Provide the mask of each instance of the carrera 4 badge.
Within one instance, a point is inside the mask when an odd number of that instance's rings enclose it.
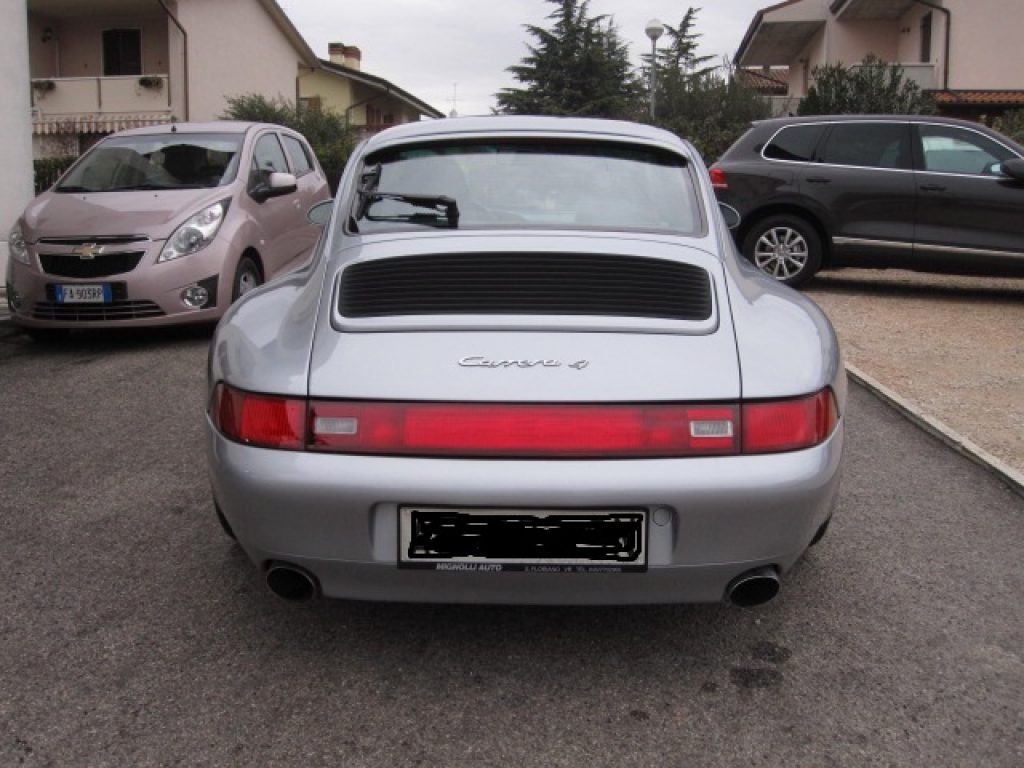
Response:
[[[590,360],[579,360],[567,363],[554,359],[527,358],[523,359],[489,359],[483,356],[468,356],[460,359],[457,364],[462,367],[498,369],[517,368],[523,369],[536,368],[557,368],[566,367],[582,371],[590,365]]]

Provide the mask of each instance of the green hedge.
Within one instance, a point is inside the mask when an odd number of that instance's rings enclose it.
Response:
[[[47,157],[34,160],[34,178],[35,194],[39,194],[53,185],[56,181],[78,158],[73,156],[62,156],[58,157]]]

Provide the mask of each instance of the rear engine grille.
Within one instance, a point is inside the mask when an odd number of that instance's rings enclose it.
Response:
[[[550,253],[475,253],[396,257],[354,264],[343,272],[338,306],[342,315],[351,318],[410,315],[492,314],[528,314],[622,316],[697,321],[709,319],[712,311],[711,283],[708,273],[700,267],[661,259],[614,255]]]
[[[76,278],[92,278],[109,276],[128,272],[137,267],[145,252],[144,251],[98,254],[91,259],[83,259],[75,254],[38,254],[44,272],[52,275]]]
[[[160,317],[166,313],[156,304],[149,301],[115,301],[108,304],[98,305],[77,305],[59,304],[52,302],[39,302],[35,304],[32,315],[34,319],[78,322],[127,320]]]

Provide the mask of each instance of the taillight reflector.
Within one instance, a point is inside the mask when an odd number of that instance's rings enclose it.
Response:
[[[827,388],[814,395],[795,400],[743,404],[742,419],[743,430],[742,453],[763,453],[799,450],[819,444],[829,437],[837,423],[839,416],[835,397],[831,389]]]
[[[735,406],[559,405],[312,402],[311,424],[358,424],[356,429],[343,432],[314,432],[311,437],[311,449],[343,452],[445,456],[597,458],[714,455],[737,452],[737,431],[721,426],[735,424],[737,412]]]
[[[306,401],[299,399],[293,399],[250,393],[228,387],[222,383],[216,387],[211,413],[217,428],[231,439],[254,446],[281,449],[301,450],[305,445],[305,431]]]
[[[712,186],[715,189],[727,190],[729,187],[726,173],[720,168],[714,167],[709,170]]]

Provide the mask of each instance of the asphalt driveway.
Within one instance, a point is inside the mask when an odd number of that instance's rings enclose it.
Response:
[[[255,571],[217,528],[208,499],[201,436],[206,338],[200,333],[82,335],[67,346],[45,350],[16,335],[0,338],[0,396],[5,406],[0,451],[4,535],[0,540],[6,587],[0,594],[0,765],[51,766],[199,765],[592,766],[878,765],[1017,766],[1024,762],[1024,564],[1024,499],[854,386],[847,415],[849,456],[838,515],[829,536],[785,579],[779,600],[756,610],[718,605],[613,609],[414,606],[321,601],[300,607],[281,602],[264,588]]]

